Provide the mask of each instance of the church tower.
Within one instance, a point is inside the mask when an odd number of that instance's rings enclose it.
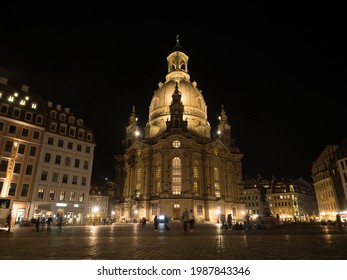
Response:
[[[127,148],[131,146],[139,137],[140,139],[140,131],[137,122],[137,118],[135,112],[135,106],[133,106],[132,109],[131,116],[130,114],[128,126],[126,128],[126,136],[124,141],[123,142],[123,146]]]
[[[126,131],[125,148],[124,155],[115,156],[116,163],[116,174],[123,174],[122,182],[119,182],[120,189],[123,189],[119,204],[120,214],[119,219],[136,220],[144,217],[151,222],[155,215],[167,215],[173,221],[179,221],[182,212],[185,208],[192,209],[198,222],[217,222],[222,214],[231,214],[235,220],[242,220],[245,207],[239,203],[239,187],[242,182],[242,155],[231,137],[231,128],[228,122],[228,118],[222,105],[220,121],[218,127],[219,135],[215,138],[211,138],[211,129],[207,116],[207,106],[201,90],[197,86],[195,81],[191,82],[188,72],[188,57],[185,51],[181,46],[177,35],[175,44],[167,58],[168,72],[165,77],[165,82],[159,82],[150,103],[148,121],[144,130],[144,135],[140,138],[134,107]]]

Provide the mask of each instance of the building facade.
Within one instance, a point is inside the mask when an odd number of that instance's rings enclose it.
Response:
[[[327,221],[330,220],[335,221],[337,213],[346,212],[345,181],[344,175],[345,171],[345,167],[344,164],[346,156],[344,154],[344,145],[327,145],[314,163],[313,163],[311,171],[318,205],[320,218]],[[345,213],[343,218],[346,218]]]
[[[193,210],[197,221],[217,222],[222,214],[232,214],[235,219],[243,219],[244,213],[244,204],[239,203],[238,190],[242,182],[242,167],[241,160],[243,156],[233,140],[227,116],[222,105],[216,138],[211,138],[211,128],[207,118],[207,107],[202,92],[198,88],[196,82],[191,82],[188,72],[188,57],[177,39],[176,44],[167,58],[168,72],[164,83],[160,82],[150,103],[149,110],[149,119],[143,131],[139,128],[134,106],[131,113],[124,143],[125,150],[124,155],[116,155],[116,180],[115,184],[120,191],[119,206],[120,218],[124,219],[137,220],[144,217],[149,220],[153,220],[154,215],[165,214],[172,220],[179,220],[185,208]]]
[[[279,215],[281,220],[286,221],[308,222],[312,217],[318,213],[317,203],[314,191],[313,185],[308,182],[302,178],[299,178],[294,180],[289,179],[275,180],[272,181],[271,188],[267,189],[267,200],[269,204],[269,209],[273,216]]]
[[[74,115],[69,108],[62,109],[60,104],[53,106],[52,102],[43,102],[40,97],[29,93],[27,85],[18,89],[7,84],[7,79],[0,77],[0,154],[1,158],[0,165],[0,214],[2,219],[11,209],[13,222],[19,222],[23,219],[49,215],[55,217],[62,214],[66,223],[79,224],[83,223],[86,214],[93,162],[95,144],[92,130],[85,125],[82,119]]]

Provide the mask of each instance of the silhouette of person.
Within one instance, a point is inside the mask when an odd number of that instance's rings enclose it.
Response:
[[[194,232],[195,218],[193,212],[193,210],[190,210],[189,215],[188,213],[189,225],[190,232]]]
[[[229,213],[227,217],[228,229],[231,229],[232,227],[232,215],[230,214]]]
[[[185,232],[187,232],[189,220],[189,213],[186,207],[185,210],[182,214],[181,216],[181,220],[183,223],[183,227]]]
[[[62,228],[63,218],[60,214],[60,216],[58,216],[58,229],[61,233]]]
[[[40,226],[40,217],[39,215],[36,219],[35,225],[36,227],[36,231],[39,232]]]
[[[50,215],[47,219],[47,231],[50,231],[51,229],[51,225],[53,221],[52,217]]]
[[[6,231],[10,232],[11,228],[12,215],[11,214],[11,208],[8,215],[6,218],[6,224],[8,228],[8,230]]]
[[[158,223],[159,225],[158,217],[159,216],[155,215],[154,220],[154,227],[156,232],[158,229]]]

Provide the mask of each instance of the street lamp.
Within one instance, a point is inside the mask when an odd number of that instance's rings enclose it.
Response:
[[[94,224],[93,224],[95,227],[95,224],[96,220],[95,222],[96,217],[96,213],[100,212],[99,211],[99,208],[98,207],[94,207],[93,209],[94,215]]]

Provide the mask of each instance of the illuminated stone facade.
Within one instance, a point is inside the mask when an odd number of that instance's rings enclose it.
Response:
[[[62,108],[58,103],[55,107],[51,102],[43,102],[40,97],[29,93],[28,86],[23,85],[20,89],[9,85],[6,78],[0,76],[0,220],[4,218],[12,208],[13,223],[39,216],[51,215],[56,218],[57,214],[63,215],[65,223],[78,224],[83,224],[87,209],[95,146],[93,132],[85,123],[67,108]]]
[[[144,217],[152,222],[154,215],[167,214],[171,220],[179,220],[181,215],[185,208],[193,210],[197,221],[217,222],[222,214],[232,214],[235,220],[244,218],[244,205],[238,202],[238,189],[242,181],[242,167],[241,160],[243,156],[231,137],[231,131],[227,116],[222,105],[217,137],[211,139],[211,128],[207,118],[207,107],[203,96],[196,82],[191,82],[188,72],[188,58],[177,39],[176,44],[167,58],[168,70],[165,83],[159,83],[159,88],[155,91],[149,107],[149,119],[143,132],[138,126],[134,106],[126,130],[126,136],[124,141],[125,151],[124,155],[116,155],[116,185],[120,190],[119,219],[137,220]]]

